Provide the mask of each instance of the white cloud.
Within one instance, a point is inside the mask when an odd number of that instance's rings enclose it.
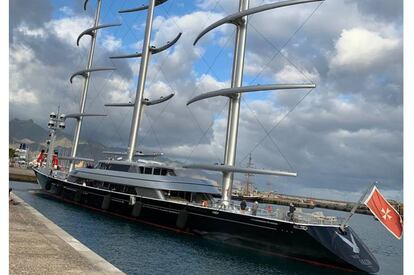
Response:
[[[318,83],[320,79],[320,77],[318,72],[315,67],[310,71],[299,71],[298,69],[291,65],[285,65],[280,71],[275,74],[275,76],[276,80],[280,83],[302,83],[311,81],[314,83]]]
[[[61,12],[65,15],[68,16],[73,16],[74,14],[73,8],[72,10],[70,7],[66,6],[63,7],[62,7],[58,10]]]
[[[91,17],[81,16],[76,16],[72,17],[65,17],[60,19],[48,21],[45,25],[46,29],[50,29],[56,37],[57,37],[62,41],[68,44],[72,45],[76,45],[76,40],[80,33],[89,28],[93,25],[93,20]],[[87,39],[81,39],[80,46],[86,46],[90,43]]]
[[[28,24],[23,23],[16,29],[20,32],[27,36],[31,36],[32,37],[39,38],[37,37],[43,38],[47,35],[43,29],[39,28],[30,29],[27,25]]]
[[[11,103],[20,104],[38,104],[39,102],[37,95],[37,91],[30,91],[22,89],[18,90],[15,90],[10,93],[10,97],[9,98]]]
[[[35,54],[31,48],[25,45],[21,44],[12,44],[10,48],[10,66],[13,67],[17,67],[21,64],[23,64],[29,62],[34,59],[35,55]]]
[[[360,71],[380,65],[390,60],[400,46],[400,41],[398,38],[388,37],[384,37],[380,33],[371,31],[361,28],[354,28],[349,30],[343,30],[340,37],[337,41],[335,45],[336,52],[330,63],[330,67],[334,70],[353,70]]]
[[[103,47],[104,47],[109,51],[117,50],[118,49],[122,47],[122,42],[120,39],[116,39],[114,36],[110,35],[106,35],[102,43]]]

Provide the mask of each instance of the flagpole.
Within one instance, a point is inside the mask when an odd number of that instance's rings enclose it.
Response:
[[[372,189],[375,184],[378,184],[378,181],[376,181],[370,184],[370,185],[360,198],[356,204],[355,204],[347,218],[342,222],[340,226],[340,230],[344,232],[344,229],[347,224],[352,216],[354,215],[357,209],[360,205],[363,200],[371,189]]]

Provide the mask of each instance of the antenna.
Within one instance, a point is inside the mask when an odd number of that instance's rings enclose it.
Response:
[[[242,172],[256,174],[262,174],[292,176],[296,176],[296,173],[280,171],[276,171],[247,168],[238,168],[234,167],[235,163],[238,131],[240,110],[240,104],[242,93],[269,90],[294,89],[305,88],[313,88],[316,86],[312,83],[306,84],[278,84],[250,86],[242,87],[243,79],[243,73],[245,54],[248,15],[259,13],[268,10],[300,4],[323,1],[324,0],[290,0],[267,4],[249,9],[249,0],[239,0],[239,11],[220,20],[210,25],[201,32],[194,41],[194,45],[206,34],[210,31],[226,23],[230,23],[236,26],[236,33],[232,74],[231,88],[205,93],[189,100],[187,104],[188,105],[194,102],[208,98],[219,96],[225,96],[229,98],[229,105],[227,127],[224,156],[224,165],[187,165],[186,168],[193,168],[213,170],[222,172],[223,176],[222,181],[223,186],[222,191],[222,203],[224,207],[228,207],[230,203],[233,185],[233,176],[234,172]]]
[[[172,98],[174,94],[159,98],[160,99],[150,100],[144,97],[144,91],[147,72],[150,56],[166,50],[172,46],[178,41],[182,34],[180,32],[171,42],[169,41],[163,46],[159,47],[151,46],[150,44],[153,20],[154,12],[155,7],[166,2],[168,0],[150,0],[148,5],[142,5],[141,7],[123,10],[119,11],[119,13],[127,13],[147,10],[147,14],[144,39],[142,52],[138,53],[111,57],[112,59],[141,58],[140,68],[138,78],[135,101],[134,103],[113,103],[105,104],[105,106],[112,107],[134,107],[128,146],[127,159],[128,161],[132,161],[134,156],[136,156],[136,147],[139,128],[143,112],[144,106],[150,106],[164,102]]]
[[[115,68],[104,68],[106,67],[94,68],[92,67],[95,48],[96,42],[97,33],[99,29],[107,28],[116,26],[120,26],[122,24],[111,24],[99,25],[100,14],[101,10],[102,0],[97,0],[97,6],[95,14],[94,26],[83,31],[78,37],[76,42],[78,46],[81,38],[85,35],[91,36],[91,40],[86,69],[77,72],[73,74],[70,78],[71,84],[73,79],[76,76],[82,76],[84,79],[81,94],[80,106],[79,113],[68,115],[67,118],[75,118],[77,122],[74,135],[71,157],[67,159],[71,161],[69,171],[71,171],[74,167],[74,161],[81,159],[76,157],[79,141],[83,118],[89,116],[106,116],[104,115],[86,114],[85,112],[86,100],[89,86],[90,78],[92,72],[102,71],[115,70]],[[84,10],[86,10],[87,6],[89,0],[85,0],[84,5]]]

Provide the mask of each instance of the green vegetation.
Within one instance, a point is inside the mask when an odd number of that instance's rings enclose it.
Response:
[[[9,148],[9,159],[11,159],[17,156],[16,151],[14,148]]]

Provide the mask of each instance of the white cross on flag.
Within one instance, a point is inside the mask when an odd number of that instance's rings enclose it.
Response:
[[[376,186],[374,186],[371,193],[367,199],[364,203],[370,210],[379,221],[393,234],[396,238],[401,239],[402,234],[403,230],[403,222],[401,217],[399,214],[391,205],[380,193]]]

